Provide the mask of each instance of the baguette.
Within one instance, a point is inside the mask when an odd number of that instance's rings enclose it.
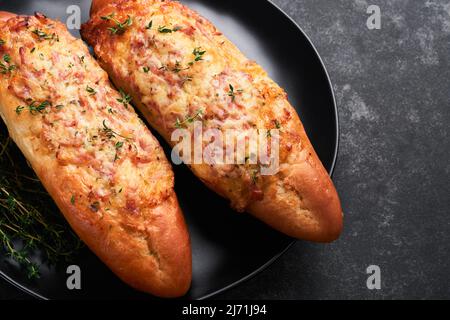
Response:
[[[244,132],[250,127],[269,132],[275,128],[280,129],[279,171],[274,175],[258,175],[258,166],[243,164],[235,165],[219,164],[189,164],[192,171],[211,189],[231,201],[232,207],[239,211],[246,211],[278,230],[292,237],[319,242],[330,242],[338,238],[342,230],[343,216],[340,203],[335,187],[313,148],[297,114],[288,101],[286,93],[277,85],[257,63],[249,60],[218,30],[209,21],[177,1],[147,0],[93,0],[90,20],[82,26],[82,36],[93,48],[100,63],[117,86],[123,88],[132,95],[134,102],[152,126],[174,147],[171,135],[182,124],[193,133],[192,119],[200,118],[197,110],[201,109],[203,129],[232,129]]]
[[[8,129],[10,136],[19,147],[73,229],[86,244],[115,274],[132,287],[162,297],[175,297],[184,295],[189,288],[191,279],[191,253],[189,235],[173,188],[174,179],[172,170],[161,147],[128,103],[129,99],[115,90],[111,85],[106,74],[92,57],[83,42],[72,37],[62,23],[51,20],[40,14],[33,16],[18,16],[0,11],[0,56],[2,64],[0,70],[0,114]]]

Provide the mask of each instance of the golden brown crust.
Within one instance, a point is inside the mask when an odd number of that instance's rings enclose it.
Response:
[[[92,16],[102,9],[104,7],[109,3],[112,1],[110,0],[93,0],[91,4],[90,12],[90,16]]]
[[[0,22],[5,22],[9,19],[17,15],[14,14],[9,12],[1,11],[0,12]]]
[[[135,103],[153,127],[170,143],[171,134],[179,125],[179,120],[191,117],[200,108],[203,113],[203,129],[233,129],[244,133],[254,128],[268,132],[280,127],[280,172],[273,176],[255,175],[255,166],[245,164],[236,166],[222,165],[195,164],[190,166],[193,171],[208,187],[229,200],[234,208],[240,211],[247,211],[278,230],[296,238],[322,242],[334,241],[342,231],[342,211],[337,193],[331,180],[315,152],[295,111],[288,101],[286,93],[273,81],[259,65],[249,60],[218,30],[208,21],[179,2],[155,0],[95,0],[90,21],[82,26],[82,36],[92,46],[101,64],[116,84],[130,92]],[[126,21],[133,22],[117,32],[113,28]],[[231,86],[236,90],[230,97]],[[185,126],[193,132],[192,126]]]
[[[95,254],[124,281],[135,288],[162,297],[175,297],[184,295],[189,288],[191,279],[191,256],[189,235],[173,187],[173,175],[170,165],[157,141],[120,94],[110,85],[107,75],[90,55],[85,45],[71,36],[62,24],[38,14],[32,17],[18,16],[0,24],[0,56],[2,63],[0,74],[0,114],[7,126],[11,137],[19,147],[73,229]],[[0,13],[0,19],[5,20],[6,14]]]

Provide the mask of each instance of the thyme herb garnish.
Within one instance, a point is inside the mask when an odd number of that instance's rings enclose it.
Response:
[[[147,24],[146,29],[149,30],[152,28],[153,24],[153,20],[152,20]]]
[[[59,36],[55,33],[50,34],[43,31],[39,29],[35,29],[31,32],[34,34],[41,40],[54,40],[58,42],[59,42]]]
[[[230,84],[229,85],[229,89],[230,89],[228,93],[228,97],[229,96],[232,98],[232,102],[234,102],[236,98],[236,94],[238,93],[242,93],[244,91],[241,89],[239,89],[235,91],[234,87]]]
[[[187,82],[189,82],[193,80],[194,79],[190,76],[185,76],[187,77],[182,78],[181,83],[183,85]]]
[[[3,57],[3,61],[0,61],[0,73],[2,74],[6,74],[16,69],[16,66],[11,64],[10,65],[11,59],[11,58],[9,54],[5,54]]]
[[[107,21],[112,21],[114,22],[116,26],[114,27],[109,27],[108,30],[113,34],[123,34],[126,30],[127,28],[131,26],[133,22],[132,18],[128,15],[126,20],[122,22],[118,21],[115,17],[114,19],[115,13],[111,13],[110,15],[106,16],[102,16],[101,19]]]
[[[124,138],[126,140],[130,140],[130,138],[128,137],[126,137],[118,133],[112,129],[106,124],[106,120],[103,120],[103,126],[102,130],[104,134],[105,134],[108,139],[111,139],[117,136]]]
[[[39,113],[41,114],[46,113],[48,107],[52,104],[48,101],[39,102],[35,101],[31,101],[29,105],[25,106],[19,106],[16,108],[16,112],[19,116],[26,107],[32,115],[35,115]]]
[[[176,62],[174,68],[170,71],[177,73],[178,73],[185,70],[189,70],[190,68],[190,66],[183,68],[181,64],[181,62],[177,61]]]
[[[184,125],[192,123],[196,120],[198,119],[202,119],[203,117],[204,111],[200,109],[193,115],[192,116],[188,116],[182,121],[179,119],[176,120],[175,127],[179,129],[181,129]]]
[[[119,141],[115,144],[115,148],[118,149],[122,148],[124,144],[123,142]]]
[[[119,92],[121,96],[121,98],[118,98],[117,101],[121,103],[127,108],[132,99],[131,95],[130,95],[126,93],[121,89],[120,88]]]
[[[88,87],[87,85],[86,90],[89,94],[90,95],[95,95],[97,93],[96,90],[89,86]]]
[[[276,128],[277,129],[281,129],[281,125],[279,121],[277,120],[274,121]]]
[[[203,59],[203,57],[206,52],[205,50],[203,51],[202,52],[201,47],[198,47],[194,49],[192,53],[194,56],[194,61],[190,62],[189,65],[193,65],[196,62],[202,61]]]
[[[165,34],[176,32],[182,29],[182,27],[178,26],[176,26],[173,28],[172,29],[165,26],[162,26],[158,27],[158,32]]]
[[[19,116],[25,107],[23,106],[18,106],[15,111],[16,111],[16,112]]]
[[[71,261],[82,246],[81,241],[71,230],[54,203],[32,171],[27,165],[21,153],[9,137],[5,126],[0,123],[0,250],[3,250],[8,257],[17,262],[30,279],[39,278],[39,266],[35,257],[41,257],[44,262],[53,265],[63,262]]]

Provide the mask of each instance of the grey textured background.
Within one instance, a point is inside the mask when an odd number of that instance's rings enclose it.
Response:
[[[339,298],[385,299],[398,298],[450,298],[450,141],[449,137],[450,117],[450,0],[419,1],[415,0],[374,1],[354,0],[274,0],[278,5],[297,21],[310,37],[323,58],[335,88],[341,123],[341,147],[334,179],[342,201],[345,214],[345,233],[337,243],[326,246],[299,242],[273,266],[249,282],[220,296],[220,298],[330,299]],[[382,291],[369,291],[366,286],[366,268],[371,264],[380,265],[382,272]],[[366,28],[367,9],[370,4],[380,5],[382,13],[382,29],[370,31]]]
[[[341,147],[334,178],[345,212],[345,231],[341,239],[332,245],[318,245],[299,242],[273,265],[253,279],[219,296],[220,299],[333,299],[450,298],[450,141],[449,137],[450,109],[450,0],[273,0],[286,12],[297,21],[310,37],[323,58],[335,88],[341,124]],[[380,265],[382,272],[382,291],[369,291],[366,286],[366,269],[371,264]],[[372,4],[380,5],[382,12],[382,29],[370,31],[366,28],[367,7]],[[26,297],[0,281],[0,298]]]

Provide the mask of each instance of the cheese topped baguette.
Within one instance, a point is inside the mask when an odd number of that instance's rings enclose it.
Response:
[[[332,182],[312,146],[297,114],[288,101],[286,93],[274,82],[258,64],[248,59],[218,30],[209,21],[177,1],[147,0],[93,0],[90,20],[82,26],[82,36],[93,48],[101,64],[117,86],[123,88],[132,95],[134,102],[154,128],[173,146],[178,142],[171,141],[172,132],[181,127],[194,131],[193,120],[202,121],[203,129],[234,130],[242,133],[255,128],[270,134],[271,130],[280,130],[280,171],[274,175],[261,175],[259,164],[191,164],[190,168],[210,188],[231,201],[231,205],[239,211],[247,211],[267,224],[292,237],[321,242],[333,241],[340,235],[342,227],[342,211],[339,199]]]
[[[40,14],[33,16],[17,16],[4,12],[0,12],[0,115],[7,126],[11,137],[21,150],[73,229],[94,253],[119,277],[134,288],[163,297],[181,296],[189,289],[191,278],[191,251],[187,229],[174,190],[174,179],[172,170],[159,144],[131,107],[129,97],[116,91],[111,85],[106,74],[92,57],[83,42],[72,37],[62,23],[51,20]]]

